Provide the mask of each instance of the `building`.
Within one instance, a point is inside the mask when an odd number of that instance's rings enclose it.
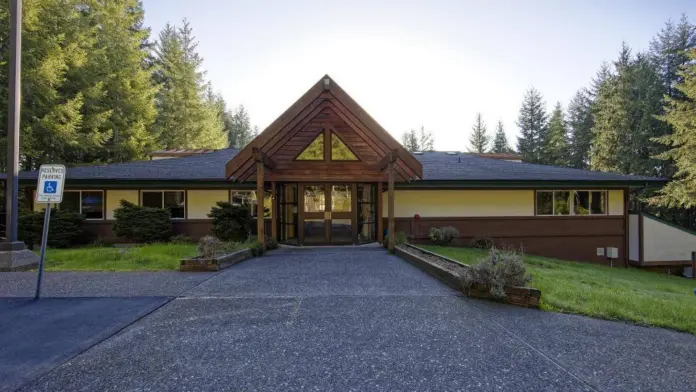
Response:
[[[461,234],[456,243],[466,245],[477,239],[493,239],[497,244],[523,247],[528,253],[574,260],[607,263],[597,248],[618,247],[620,262],[628,262],[629,236],[628,202],[629,192],[665,183],[661,179],[521,163],[512,156],[488,157],[456,152],[408,152],[329,77],[324,76],[244,149],[189,152],[162,152],[160,159],[98,166],[69,168],[64,201],[59,207],[72,209],[86,215],[85,231],[95,237],[112,238],[113,210],[124,200],[147,206],[167,208],[171,213],[174,232],[199,237],[209,232],[211,225],[207,215],[216,202],[225,201],[248,206],[257,220],[257,231],[284,243],[296,245],[357,244],[381,241],[391,221],[395,232],[404,232],[413,242],[426,241],[430,227],[455,226]],[[37,172],[22,172],[19,181],[25,187],[35,187]]]

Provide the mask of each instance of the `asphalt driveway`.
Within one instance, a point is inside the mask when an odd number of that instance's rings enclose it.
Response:
[[[693,361],[696,356],[696,337],[671,331],[519,308],[463,298],[430,276],[377,248],[279,250],[259,259],[247,261],[216,275],[209,275],[160,307],[72,359],[24,385],[23,391],[219,390],[473,390],[546,391],[696,391]]]

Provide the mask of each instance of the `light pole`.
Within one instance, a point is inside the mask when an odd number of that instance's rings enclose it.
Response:
[[[22,0],[10,0],[10,49],[9,82],[8,126],[7,133],[7,177],[5,182],[6,216],[6,241],[0,244],[0,271],[14,271],[35,268],[38,264],[38,259],[35,254],[24,247],[24,243],[18,240],[18,196],[19,152],[20,111],[21,107],[21,45],[22,23]]]

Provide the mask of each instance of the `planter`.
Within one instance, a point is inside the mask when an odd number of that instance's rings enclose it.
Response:
[[[470,297],[499,301],[519,306],[531,308],[538,308],[541,293],[538,289],[526,287],[505,287],[506,298],[498,299],[491,295],[488,287],[480,285],[474,285],[468,288],[464,283],[462,277],[463,271],[471,267],[467,265],[415,246],[409,244],[405,244],[396,248],[396,255],[440,280],[452,288],[457,290]]]
[[[249,248],[218,256],[212,259],[205,259],[198,257],[181,260],[179,271],[186,272],[195,272],[218,271],[236,264],[248,259],[252,257]]]

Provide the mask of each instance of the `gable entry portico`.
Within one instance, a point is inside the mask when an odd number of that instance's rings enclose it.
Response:
[[[284,243],[301,245],[356,244],[382,240],[382,195],[386,182],[389,233],[394,233],[394,183],[423,179],[421,163],[372,118],[327,75],[321,79],[275,121],[226,164],[226,176],[228,180],[240,183],[256,182],[257,195],[270,194],[271,205],[264,205],[262,196],[258,197],[257,229],[259,242],[264,243],[266,236]],[[272,221],[270,237],[264,231],[264,211],[271,208]],[[393,250],[394,238],[393,234],[389,238],[389,248]]]

